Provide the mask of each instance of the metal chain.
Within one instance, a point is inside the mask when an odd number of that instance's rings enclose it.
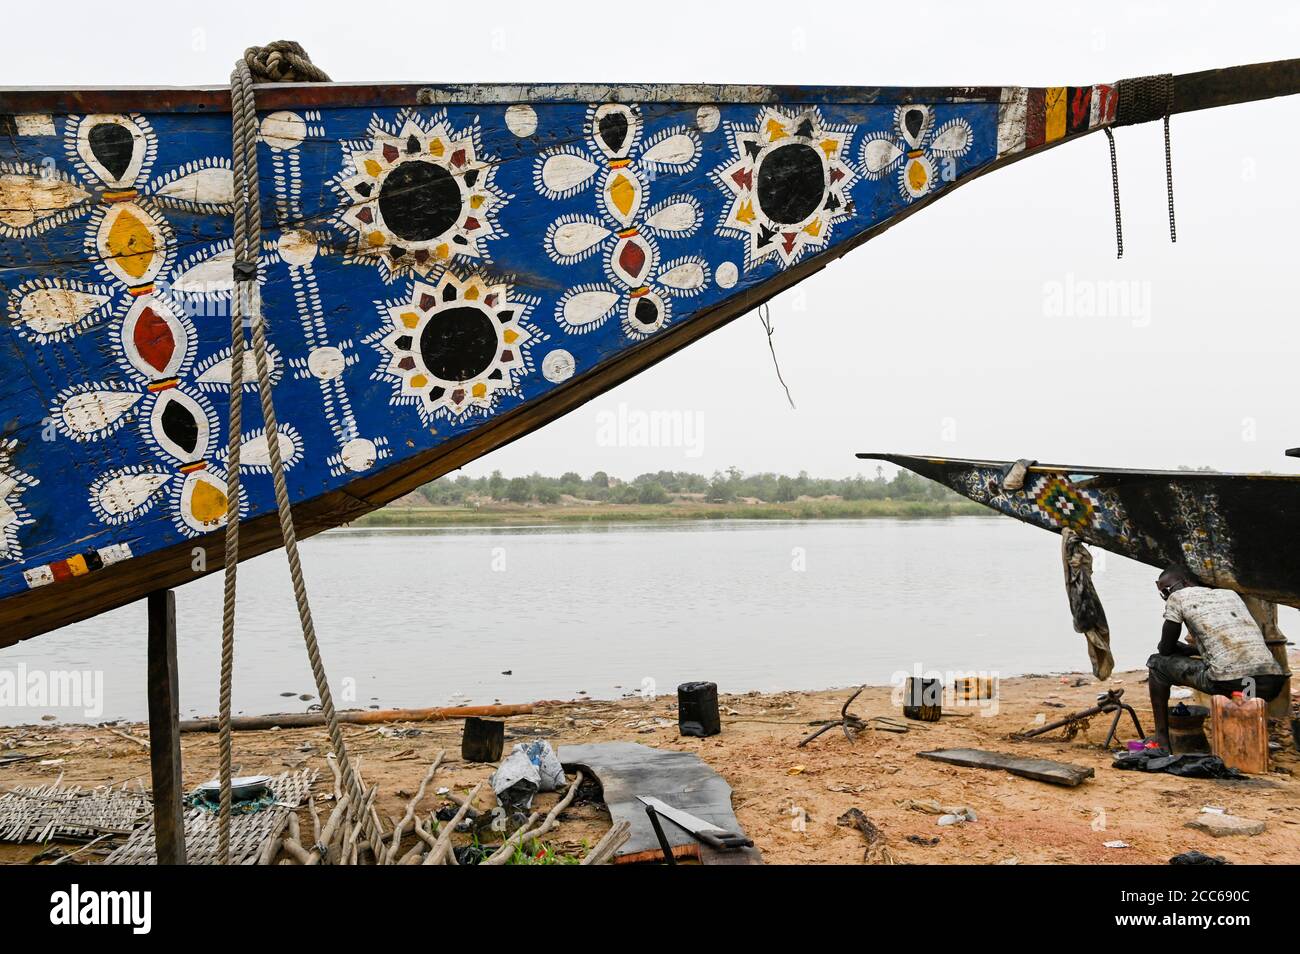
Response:
[[[1170,116],[1166,114],[1163,121],[1164,125],[1164,137],[1167,185],[1168,208],[1171,242],[1176,244],[1175,208],[1173,186],[1170,135]]]
[[[1112,177],[1117,246],[1117,258],[1123,258],[1123,244],[1121,210],[1115,139],[1111,127],[1103,127],[1109,143]]]
[[[229,864],[232,734],[230,719],[239,520],[239,443],[241,436],[244,336],[245,319],[251,328],[258,389],[270,461],[278,515],[306,649],[335,757],[354,805],[365,804],[361,785],[349,760],[320,653],[300,559],[280,447],[278,426],[273,402],[266,333],[257,290],[257,260],[261,242],[260,185],[257,164],[258,127],[251,62],[256,60],[254,47],[237,63],[231,77],[232,117],[232,153],[236,193],[234,240],[236,293],[232,297],[231,413],[228,439],[230,474],[227,509],[225,587],[223,613],[220,726],[220,774],[219,855],[223,864]],[[362,821],[373,846],[379,844],[379,835],[371,815]],[[299,46],[300,59],[307,56]]]

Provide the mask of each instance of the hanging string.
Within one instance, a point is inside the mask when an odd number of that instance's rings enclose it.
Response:
[[[1108,127],[1103,127],[1109,143],[1112,177],[1117,246],[1117,258],[1123,258],[1123,244],[1121,210],[1117,162],[1116,145],[1112,130]]]
[[[1176,243],[1175,209],[1172,174],[1170,134],[1170,117],[1167,113],[1163,118],[1167,185],[1168,208],[1171,243]]]
[[[782,385],[791,408],[796,409],[791,393],[783,378],[773,343],[774,327],[771,322],[769,309],[766,302],[758,310],[760,320],[767,334],[767,338],[778,380]]]

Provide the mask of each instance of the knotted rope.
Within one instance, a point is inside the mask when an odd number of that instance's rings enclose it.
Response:
[[[303,47],[294,41],[279,40],[262,47],[249,47],[244,54],[244,62],[256,83],[305,82],[331,82],[330,77],[313,63]]]
[[[333,749],[345,785],[355,805],[364,804],[361,786],[349,761],[319,649],[300,560],[280,447],[278,423],[273,403],[265,327],[258,297],[258,256],[261,244],[261,206],[257,158],[258,128],[254,90],[258,78],[295,79],[301,75],[328,82],[328,77],[312,64],[300,45],[285,40],[263,48],[250,48],[231,74],[232,122],[232,154],[235,194],[234,229],[234,292],[232,296],[230,396],[228,447],[228,483],[219,716],[220,773],[219,856],[223,864],[229,864],[230,839],[232,734],[231,703],[240,513],[240,454],[245,323],[251,328],[256,373],[278,514],[307,653]],[[373,844],[379,844],[372,817],[363,822]]]

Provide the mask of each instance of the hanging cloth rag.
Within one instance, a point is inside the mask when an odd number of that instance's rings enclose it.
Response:
[[[1018,492],[1024,490],[1024,484],[1030,467],[1036,465],[1036,460],[1022,458],[1014,462],[1004,473],[1002,477],[1001,485],[1004,492]]]
[[[1070,528],[1062,529],[1061,553],[1066,587],[1075,631],[1085,635],[1094,675],[1102,680],[1108,679],[1114,669],[1114,661],[1109,644],[1110,635],[1104,609],[1092,582],[1092,558],[1082,538]]]

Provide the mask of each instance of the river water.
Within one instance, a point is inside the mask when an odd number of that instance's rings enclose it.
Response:
[[[1072,631],[1056,536],[999,517],[964,517],[920,520],[743,521],[521,528],[334,530],[303,542],[302,552],[324,660],[339,707],[398,707],[575,697],[612,698],[627,692],[671,692],[682,681],[712,679],[723,691],[806,689],[888,682],[902,672],[979,670],[1009,675],[1089,669],[1084,639]],[[143,602],[0,651],[0,672],[90,672],[81,706],[3,704],[0,724],[31,723],[50,713],[63,722],[145,717],[146,638]],[[314,693],[281,551],[241,565],[234,699],[236,712],[301,711]],[[176,590],[182,718],[216,712],[222,583],[219,572]],[[1158,642],[1162,609],[1151,568],[1098,551],[1096,582],[1109,617],[1118,669],[1139,666]]]

